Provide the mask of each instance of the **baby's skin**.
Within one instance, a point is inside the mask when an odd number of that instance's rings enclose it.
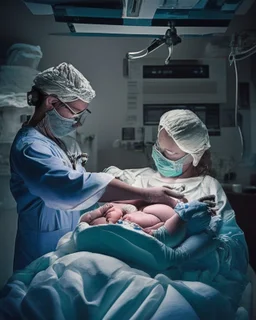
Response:
[[[116,223],[119,219],[126,220],[133,222],[137,224],[143,228],[147,228],[155,226],[159,227],[176,213],[171,207],[161,204],[154,204],[143,207],[139,211],[135,206],[113,203],[107,203],[101,207],[94,210],[86,214],[81,218],[80,222],[86,222],[91,225],[105,224],[112,223]],[[133,210],[133,212],[130,211]]]

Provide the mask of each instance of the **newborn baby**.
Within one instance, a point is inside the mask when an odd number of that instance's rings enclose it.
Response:
[[[212,199],[214,198],[211,196],[202,198],[199,201],[193,201],[189,203],[178,203],[174,209],[164,204],[155,204],[142,206],[140,201],[132,201],[133,204],[121,203],[108,203],[97,209],[87,213],[80,217],[80,222],[86,222],[91,225],[94,225],[125,222],[135,224],[145,232],[155,237],[169,246],[175,246],[182,242],[187,236],[201,232],[206,229],[209,225],[213,211],[209,208],[215,205]]]

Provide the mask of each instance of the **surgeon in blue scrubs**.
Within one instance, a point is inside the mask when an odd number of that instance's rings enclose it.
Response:
[[[28,103],[35,106],[35,111],[31,118],[18,132],[12,145],[10,156],[10,164],[11,174],[10,189],[17,203],[18,219],[18,228],[16,238],[14,264],[14,270],[22,269],[35,259],[46,253],[55,250],[58,240],[65,234],[75,228],[82,213],[100,201],[104,202],[134,199],[141,199],[151,203],[163,203],[174,207],[177,201],[171,197],[183,197],[165,187],[147,188],[135,188],[113,178],[113,176],[106,173],[92,173],[86,172],[81,163],[81,157],[71,157],[64,138],[82,125],[86,117],[90,112],[88,108],[91,100],[95,97],[95,93],[87,79],[75,68],[70,64],[62,63],[38,74],[34,80],[34,85],[28,95]]]

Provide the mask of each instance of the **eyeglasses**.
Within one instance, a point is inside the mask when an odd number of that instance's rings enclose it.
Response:
[[[156,149],[161,153],[164,155],[164,153],[166,153],[170,156],[174,155],[176,153],[169,151],[171,150],[161,148],[161,146],[160,146],[158,141],[156,141],[155,144]]]
[[[161,146],[159,144],[158,139],[155,143],[155,147],[157,151],[161,153],[164,157],[170,160],[171,160],[171,159],[175,154],[175,152],[169,151],[171,150],[161,148]]]
[[[68,104],[64,102],[59,99],[58,99],[68,110],[69,108],[69,111],[73,114],[72,117],[76,122],[76,123],[80,122],[79,123],[83,124],[85,120],[89,113],[90,115],[91,113],[92,112],[88,109],[86,109],[80,112],[75,112]]]
[[[157,151],[161,153],[165,158],[171,161],[175,161],[176,162],[182,160],[183,160],[183,164],[187,164],[192,162],[193,158],[191,155],[191,154],[186,153],[186,154],[182,156],[177,159],[177,154],[174,152],[169,151],[171,150],[161,148],[158,141],[155,142],[155,147]],[[173,160],[173,158],[174,154],[175,156]]]

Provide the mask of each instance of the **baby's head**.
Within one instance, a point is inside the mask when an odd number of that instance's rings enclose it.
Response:
[[[121,208],[115,207],[111,209],[107,212],[107,213],[105,217],[106,217],[107,223],[115,223],[120,219],[123,217],[123,210]]]
[[[99,217],[95,219],[88,223],[91,225],[111,224],[115,224],[117,221],[123,217],[123,210],[120,208],[114,206],[113,204],[109,203],[110,204],[105,204],[102,212],[102,217]]]

